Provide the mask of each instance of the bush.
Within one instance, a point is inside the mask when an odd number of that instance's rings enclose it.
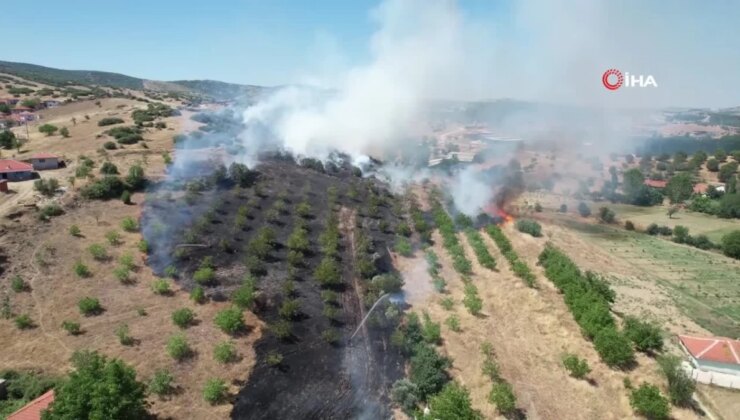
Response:
[[[558,211],[562,213],[566,213],[568,208],[566,204],[561,204]]]
[[[214,359],[221,364],[225,364],[230,363],[235,361],[237,357],[236,349],[232,342],[228,341],[225,341],[218,344],[214,347]]]
[[[40,220],[47,221],[56,216],[63,214],[62,208],[56,203],[46,205],[40,209],[40,212],[38,217]]]
[[[501,381],[494,384],[489,395],[489,401],[496,406],[497,409],[502,415],[507,416],[513,414],[517,410],[516,406],[517,402],[516,397],[510,384]]]
[[[83,198],[104,200],[113,198],[120,197],[125,187],[125,185],[121,179],[116,176],[105,176],[100,179],[94,181],[86,185],[80,189],[80,193]]]
[[[336,260],[332,257],[327,256],[322,259],[319,265],[314,272],[314,277],[319,284],[323,286],[334,286],[342,283],[340,269]]]
[[[54,178],[50,178],[48,179],[39,179],[34,182],[34,189],[44,195],[50,197],[54,195],[56,191],[59,187],[58,181]]]
[[[594,336],[594,344],[595,348],[604,362],[611,367],[626,368],[634,363],[634,353],[629,339],[614,328],[603,328]]]
[[[672,404],[683,407],[689,407],[693,406],[693,395],[696,385],[693,379],[689,377],[685,370],[681,366],[681,358],[674,355],[666,355],[658,357],[658,362],[662,373],[666,378],[668,385],[668,393]]]
[[[283,318],[289,320],[297,318],[300,313],[301,309],[300,302],[296,299],[285,299],[282,304],[279,310],[279,315]]]
[[[204,289],[200,286],[195,286],[192,290],[190,294],[190,299],[194,302],[200,304],[201,304],[205,303],[207,298],[206,297]]]
[[[100,173],[106,175],[115,175],[119,174],[117,166],[111,162],[107,161],[105,162],[104,162],[100,169]]]
[[[16,327],[21,330],[31,329],[35,327],[34,323],[30,316],[26,314],[22,314],[14,317],[14,322]]]
[[[228,390],[226,385],[224,381],[220,379],[209,379],[206,383],[203,389],[203,397],[205,401],[212,405],[217,404],[225,400],[227,396]]]
[[[30,290],[30,287],[20,276],[16,275],[11,280],[11,289],[16,293],[20,293],[25,292]]]
[[[424,341],[430,344],[440,344],[442,340],[441,339],[441,331],[440,324],[432,321],[429,316],[425,311],[423,315],[424,321],[421,332]]]
[[[267,354],[266,359],[266,363],[270,366],[278,366],[282,363],[283,359],[283,355],[275,351],[271,351]]]
[[[591,210],[589,206],[585,203],[584,202],[580,202],[578,206],[578,210],[579,214],[583,217],[589,217],[591,214]]]
[[[116,150],[117,148],[117,146],[115,142],[111,141],[107,141],[103,144],[103,148],[107,150]]]
[[[80,323],[66,320],[62,322],[61,327],[70,335],[77,335],[81,334],[82,330],[81,329]]]
[[[139,230],[139,226],[136,220],[131,217],[127,217],[122,220],[121,225],[122,229],[127,232],[136,232]]]
[[[81,232],[80,228],[76,225],[73,224],[72,226],[71,224],[68,230],[69,234],[76,237],[80,237],[81,236]]]
[[[458,315],[452,314],[445,321],[445,323],[448,327],[451,330],[455,332],[460,332],[460,324]]]
[[[526,219],[521,219],[516,222],[517,228],[520,232],[527,233],[534,237],[542,237],[541,229],[541,225],[535,221]]]
[[[740,230],[736,230],[727,234],[722,237],[722,250],[725,255],[736,259],[740,259]]]
[[[166,346],[166,350],[169,356],[178,361],[184,360],[192,356],[193,353],[190,347],[184,334],[179,333],[170,337],[168,341]]]
[[[287,339],[292,336],[291,326],[290,322],[281,319],[270,325],[270,331],[278,338],[282,340]]]
[[[81,313],[86,316],[91,316],[100,314],[104,310],[98,299],[90,297],[85,297],[80,299],[78,303],[78,307]]]
[[[51,124],[42,124],[44,125],[39,126],[38,131],[47,135],[48,136],[50,136],[57,132],[59,128]]]
[[[151,288],[154,293],[158,295],[167,295],[171,293],[170,284],[167,280],[163,279],[156,279],[151,283]]]
[[[89,269],[85,264],[78,260],[74,265],[73,270],[78,277],[82,278],[86,278],[91,276],[92,274]]]
[[[197,283],[201,285],[208,285],[213,283],[215,279],[215,270],[211,267],[201,267],[195,271],[193,275],[193,280]]]
[[[438,354],[434,348],[428,345],[417,345],[416,350],[410,360],[410,373],[409,378],[419,388],[419,398],[424,401],[430,396],[440,391],[445,384],[449,381],[449,376],[446,370],[450,365],[450,360]]]
[[[448,384],[437,394],[431,397],[429,403],[430,411],[428,415],[431,419],[480,420],[484,418],[479,411],[472,408],[469,392],[463,387],[453,382]]]
[[[464,288],[464,294],[463,303],[470,313],[474,315],[478,315],[482,308],[482,301],[478,294],[477,288],[472,283],[468,282]]]
[[[624,334],[634,343],[637,350],[643,352],[652,352],[661,351],[663,348],[663,339],[661,330],[658,326],[651,323],[639,320],[633,317],[628,317],[625,319]]]
[[[148,391],[153,394],[162,397],[171,394],[175,391],[174,381],[174,377],[169,371],[165,369],[161,369],[156,371],[153,376],[149,382],[148,387]]]
[[[92,255],[95,260],[100,261],[105,261],[110,258],[105,247],[99,244],[91,244],[88,248],[89,253]]]
[[[255,295],[254,281],[245,281],[245,283],[235,290],[231,295],[231,301],[236,305],[242,309],[250,309],[254,303]]]
[[[129,346],[133,344],[134,340],[129,334],[129,328],[127,324],[122,324],[116,329],[115,334],[118,338],[121,345]]]
[[[393,383],[391,390],[391,398],[393,402],[397,404],[407,413],[412,412],[416,407],[419,401],[419,391],[417,385],[407,379],[400,379]]]
[[[496,261],[490,253],[482,237],[478,231],[471,228],[465,230],[468,241],[473,249],[477,259],[480,265],[490,270],[494,270],[496,267]]]
[[[186,329],[195,322],[195,313],[191,309],[185,308],[180,309],[176,310],[172,313],[172,320],[175,325],[182,329]]]
[[[98,122],[98,126],[106,126],[123,123],[125,121],[124,120],[120,118],[111,117],[107,117],[102,119]]]
[[[571,376],[575,378],[580,379],[584,378],[591,370],[586,360],[578,358],[575,354],[565,354],[562,361],[564,366]]]
[[[628,220],[626,221],[625,222],[625,229],[629,231],[633,231],[635,230],[635,226],[633,222],[629,220]]]
[[[633,390],[630,395],[630,404],[636,413],[651,420],[657,420],[668,419],[670,414],[670,407],[667,400],[660,392],[657,386],[647,384],[643,384],[638,388]]]
[[[236,307],[231,307],[222,310],[215,315],[214,322],[222,331],[228,334],[235,334],[245,329],[246,327],[243,317],[242,311]]]
[[[333,328],[329,328],[325,330],[324,330],[321,335],[323,340],[332,345],[334,345],[338,343],[341,337],[339,332],[335,329]]]
[[[121,200],[123,203],[128,205],[132,203],[131,200],[131,194],[128,190],[124,190],[121,194]]]
[[[394,248],[395,252],[405,257],[411,257],[413,253],[412,246],[409,240],[405,237],[401,236],[397,236]]]
[[[113,272],[114,277],[119,280],[119,282],[126,284],[132,281],[130,276],[131,272],[131,271],[128,267],[124,266],[119,266],[114,269]]]
[[[519,259],[510,242],[499,227],[494,225],[488,225],[486,230],[489,235],[494,241],[502,253],[509,263],[512,269],[517,276],[524,280],[528,287],[536,287],[535,279],[536,280],[535,276],[525,262]]]
[[[615,221],[616,215],[614,211],[606,207],[601,207],[599,210],[599,218],[602,222],[607,223],[612,223]]]

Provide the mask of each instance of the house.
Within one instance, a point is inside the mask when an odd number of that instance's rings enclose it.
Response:
[[[51,99],[53,100],[47,100],[43,102],[43,105],[47,108],[53,108],[57,107],[62,104],[61,103],[60,101]]]
[[[667,181],[663,180],[659,180],[645,179],[644,184],[645,185],[653,188],[657,188],[661,189],[666,187],[667,183]]]
[[[704,194],[707,192],[709,185],[705,183],[698,183],[693,186],[693,193],[698,194]]]
[[[691,364],[698,370],[731,375],[740,376],[740,341],[722,337],[699,337],[683,335],[679,335],[678,337],[681,345],[690,357]]]
[[[15,115],[15,116],[19,122],[19,123],[35,121],[37,119],[37,115],[31,112],[23,112],[21,113]]]
[[[3,179],[10,181],[22,181],[31,179],[33,176],[33,166],[30,164],[9,159],[0,159],[0,180]]]
[[[6,420],[40,420],[42,411],[46,410],[50,404],[54,401],[54,391],[50,390],[13,413],[8,416]]]
[[[21,100],[18,98],[14,98],[10,97],[12,98],[6,98],[0,99],[0,103],[4,103],[10,105],[16,105]]]
[[[40,170],[55,169],[59,168],[59,157],[55,155],[48,153],[38,153],[24,160],[32,165],[34,170]]]
[[[17,114],[30,113],[34,111],[34,109],[29,107],[19,106],[18,107],[12,108],[11,111],[12,114]]]

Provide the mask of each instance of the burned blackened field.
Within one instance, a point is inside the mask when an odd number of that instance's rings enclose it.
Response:
[[[389,342],[401,311],[384,300],[374,311],[352,341],[348,340],[368,310],[383,293],[397,290],[401,285],[392,271],[389,250],[395,238],[393,233],[402,213],[400,199],[395,198],[384,184],[372,178],[362,178],[350,164],[324,165],[314,160],[305,160],[298,164],[286,156],[271,156],[251,171],[242,165],[218,168],[206,176],[171,182],[149,196],[142,219],[146,237],[150,246],[149,263],[156,272],[172,277],[188,290],[203,290],[207,300],[231,300],[234,305],[254,312],[268,327],[256,346],[257,362],[234,402],[232,418],[323,418],[388,417],[390,413],[388,393],[392,383],[403,376],[403,357]]]

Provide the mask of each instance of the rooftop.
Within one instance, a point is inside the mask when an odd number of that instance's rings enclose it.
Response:
[[[740,365],[740,341],[722,337],[699,337],[680,335],[678,337],[686,350],[695,358],[699,360],[716,362],[728,364],[735,364]]]
[[[8,416],[6,420],[37,420],[41,419],[41,412],[47,408],[54,400],[54,391],[50,390],[44,394],[29,403],[17,411]]]
[[[43,153],[38,153],[31,156],[27,159],[58,159],[58,156],[50,153],[41,152]]]
[[[30,164],[14,160],[8,159],[0,159],[0,173],[5,173],[22,172],[33,171],[33,166]]]
[[[667,184],[667,181],[663,180],[656,180],[646,179],[644,182],[645,185],[655,188],[665,188]]]

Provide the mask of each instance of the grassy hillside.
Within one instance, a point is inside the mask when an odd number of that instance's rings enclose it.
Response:
[[[135,89],[144,89],[143,80],[138,78],[115,73],[81,70],[65,70],[52,68],[31,64],[0,61],[0,72],[3,72],[30,80],[56,86],[73,85],[99,85],[113,87]]]

